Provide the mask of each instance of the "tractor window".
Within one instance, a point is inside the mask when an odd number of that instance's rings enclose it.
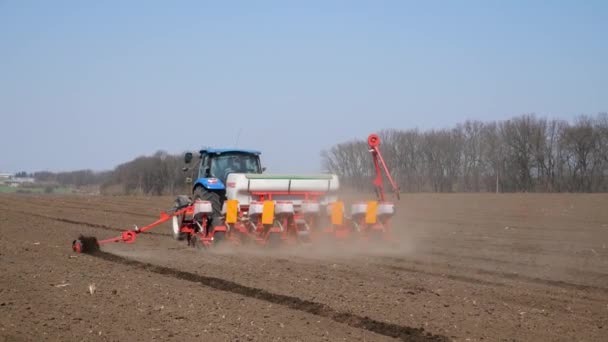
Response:
[[[260,166],[258,157],[256,155],[240,154],[221,154],[223,155],[216,156],[212,158],[211,167],[211,175],[225,181],[229,173],[260,173]]]

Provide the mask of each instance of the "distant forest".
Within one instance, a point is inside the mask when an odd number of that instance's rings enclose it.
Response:
[[[540,118],[533,115],[523,115],[509,120],[492,122],[467,121],[452,128],[422,131],[416,129],[404,130],[390,129],[379,132],[382,143],[380,147],[388,166],[403,192],[608,192],[608,114],[602,113],[595,116],[580,116],[571,122],[563,120]],[[183,156],[160,151],[151,156],[143,156],[117,166],[113,171],[96,172],[89,170],[55,173],[43,171],[32,174],[36,181],[76,187],[97,186],[103,194],[136,194],[155,195],[184,193],[188,190],[185,184],[185,177],[192,175],[183,173]],[[364,191],[371,190],[373,167],[366,140],[355,140],[338,144],[321,152],[322,170],[339,174],[343,187]]]
[[[391,129],[380,132],[381,142],[380,151],[403,192],[608,192],[608,114],[602,113],[595,116],[579,116],[572,122],[554,119],[539,118],[534,115],[523,115],[509,120],[496,122],[467,121],[452,128],[428,131]],[[322,168],[341,176],[342,184],[357,189],[367,189],[374,171],[366,140],[356,140],[349,142],[341,143],[322,153]]]
[[[96,186],[102,194],[127,195],[157,195],[186,193],[186,187],[185,180],[192,172],[185,173],[181,170],[184,166],[183,155],[169,154],[163,151],[159,151],[151,156],[142,156],[128,162],[119,165],[111,171],[96,172],[91,170],[83,170],[54,173],[46,171],[33,173],[33,177],[39,182],[81,188],[81,187]]]

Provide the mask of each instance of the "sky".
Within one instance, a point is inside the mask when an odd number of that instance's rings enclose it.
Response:
[[[578,115],[608,111],[608,1],[404,1],[48,1],[0,0],[0,171],[63,171],[79,169],[107,170],[136,157],[164,150],[175,154],[205,146],[261,149],[263,161],[269,172],[316,172],[320,170],[320,151],[342,141],[366,138],[368,134],[382,129],[447,128],[467,119],[502,120],[526,113],[569,120]]]

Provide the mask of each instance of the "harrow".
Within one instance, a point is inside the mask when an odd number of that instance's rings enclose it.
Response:
[[[386,201],[383,180],[385,176],[390,183],[397,199],[399,199],[399,189],[393,179],[379,150],[380,138],[372,133],[368,138],[368,144],[373,160],[376,176],[373,182],[378,200],[355,202],[350,205],[350,214],[346,214],[345,203],[337,198],[339,183],[337,175],[327,174],[309,176],[297,175],[268,175],[260,173],[227,172],[225,179],[208,178],[207,183],[208,187],[221,182],[226,183],[224,199],[220,205],[210,191],[195,187],[193,197],[178,196],[173,208],[160,214],[157,220],[144,227],[124,230],[120,235],[103,240],[81,236],[71,244],[76,253],[97,251],[100,245],[119,242],[130,244],[135,242],[138,235],[171,220],[173,238],[187,241],[188,246],[203,249],[221,244],[240,245],[258,245],[272,248],[285,245],[312,244],[320,240],[342,242],[354,241],[377,242],[392,240],[390,220],[395,212],[394,202]],[[205,161],[209,159],[210,150],[202,150],[201,155],[201,168],[205,168],[207,173],[214,165],[206,167]]]

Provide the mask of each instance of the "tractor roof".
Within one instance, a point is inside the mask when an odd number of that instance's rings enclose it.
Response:
[[[249,154],[260,155],[261,153],[260,151],[247,149],[227,148],[208,148],[200,151],[201,155],[203,153],[215,154],[234,153],[240,153]]]

